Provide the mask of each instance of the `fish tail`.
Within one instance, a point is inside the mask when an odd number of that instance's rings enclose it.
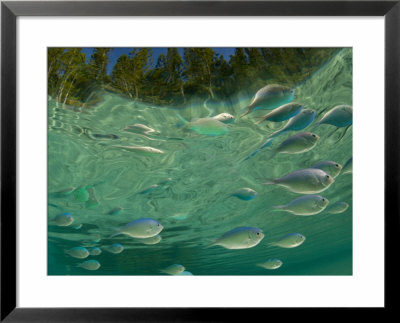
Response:
[[[212,243],[204,247],[204,249],[207,249],[215,245],[216,244]]]
[[[112,228],[114,230],[118,232],[116,232],[109,237],[110,238],[112,238],[123,233],[120,232],[120,228],[114,228],[116,227]]]
[[[268,139],[272,139],[275,138],[280,135],[286,132],[287,131],[283,131],[279,130],[271,134],[268,138]]]
[[[258,153],[260,149],[256,149],[255,151],[246,157],[243,161],[243,162],[247,160],[252,158],[253,157]]]
[[[267,179],[267,181],[261,184],[268,185],[274,185],[278,183],[276,179]]]
[[[346,133],[350,126],[351,125],[347,126],[340,136],[339,135],[339,139],[335,142],[337,143],[344,137]]]
[[[241,118],[245,116],[251,112],[251,104],[250,106],[246,106],[248,107],[244,108],[248,110],[242,115],[239,117]]]
[[[209,243],[203,248],[205,249],[209,248],[215,245],[216,245],[216,241],[212,240],[209,240]]]
[[[181,127],[187,124],[189,122],[183,118],[179,113],[180,112],[176,112],[175,110],[176,115],[180,121],[182,123],[178,123],[177,126],[179,125],[179,127]]]
[[[255,122],[255,124],[259,124],[266,120],[264,116],[261,116],[257,117],[254,118],[261,119],[259,121]]]
[[[274,149],[272,154],[269,158],[269,159],[273,159],[278,153],[278,151]]]

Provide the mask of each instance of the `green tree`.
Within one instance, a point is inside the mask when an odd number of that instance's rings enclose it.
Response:
[[[218,55],[218,53],[214,62],[213,75],[215,92],[219,97],[226,98],[232,94],[236,88],[235,87],[233,76],[233,70],[231,66],[225,59],[223,55]]]
[[[52,96],[55,96],[57,92],[59,83],[61,76],[61,66],[62,62],[61,59],[65,50],[65,48],[49,48],[48,51],[48,70],[47,74],[48,80],[48,94]]]
[[[144,85],[146,78],[150,71],[150,68],[152,61],[151,49],[145,48],[139,48],[141,49],[134,48],[130,53],[130,67],[129,71],[131,75],[132,84],[134,89],[134,98],[137,100],[139,97],[139,93],[144,89]]]
[[[130,98],[133,99],[133,94],[134,90],[133,83],[133,76],[131,73],[131,60],[126,54],[122,54],[118,59],[113,69],[111,77],[112,83],[116,88],[120,90]]]
[[[238,90],[244,88],[248,87],[248,81],[250,77],[250,74],[248,68],[248,58],[243,48],[236,48],[235,51],[234,55],[232,55],[229,62],[232,68],[233,72],[233,77],[235,81],[235,86],[236,86]]]
[[[196,92],[201,95],[207,93],[209,97],[214,98],[213,83],[213,68],[215,56],[215,51],[211,48],[184,48],[184,68],[185,66],[184,77],[186,78],[186,82],[185,87],[189,89],[192,94]]]
[[[63,53],[60,59],[61,62],[60,67],[60,78],[58,88],[57,98],[58,102],[66,103],[68,98],[74,91],[74,84],[78,77],[82,75],[82,69],[85,69],[85,54],[81,52],[81,48],[70,48]]]
[[[88,70],[90,74],[90,78],[100,85],[103,90],[105,84],[110,82],[110,78],[107,74],[107,66],[109,62],[109,58],[108,55],[112,48],[95,48],[90,60]]]

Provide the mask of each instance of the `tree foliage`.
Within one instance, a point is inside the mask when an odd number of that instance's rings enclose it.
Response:
[[[127,54],[120,55],[113,67],[112,72],[108,72],[111,48],[95,48],[87,63],[81,48],[48,48],[48,94],[61,103],[83,106],[89,106],[101,99],[101,94],[108,90],[133,100],[165,105],[183,105],[193,97],[204,99],[225,100],[238,93],[254,94],[254,91],[267,84],[276,83],[294,86],[308,77],[336,53],[336,48],[236,48],[233,54],[227,59],[210,48],[184,48],[183,51],[177,48],[168,48],[154,60],[151,48],[134,48]]]

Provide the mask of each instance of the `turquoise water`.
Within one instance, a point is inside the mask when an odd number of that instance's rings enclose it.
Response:
[[[352,174],[340,174],[328,189],[318,194],[327,198],[331,204],[342,200],[351,206],[342,214],[330,214],[326,211],[310,216],[301,216],[274,210],[273,206],[285,204],[300,196],[280,186],[262,184],[267,179],[281,177],[292,171],[309,167],[323,160],[331,160],[343,165],[352,155],[352,126],[347,130],[330,125],[316,125],[317,121],[332,107],[343,104],[352,105],[352,49],[343,49],[334,58],[296,88],[295,101],[317,111],[316,120],[304,130],[316,133],[321,138],[312,150],[299,154],[274,154],[272,149],[296,132],[290,132],[276,138],[271,146],[261,150],[249,160],[243,160],[264,143],[268,136],[286,123],[266,122],[255,124],[266,111],[260,110],[239,119],[252,98],[239,93],[228,102],[191,102],[183,109],[172,109],[131,101],[113,94],[106,94],[102,102],[91,108],[80,109],[63,106],[49,99],[48,158],[48,275],[165,275],[159,271],[172,264],[181,264],[194,275],[352,275]],[[219,246],[205,247],[227,231],[243,226],[261,228],[265,236],[259,244],[249,249],[231,250]],[[160,243],[148,245],[126,235],[110,237],[118,228],[138,218],[151,218],[163,224]],[[226,134],[207,136],[188,130],[182,123],[182,118],[188,121],[219,114],[224,112],[230,113],[236,117]],[[306,237],[305,243],[295,248],[288,249],[269,245],[284,235],[296,231]],[[81,259],[69,256],[63,251],[78,246],[102,248],[102,254]],[[258,193],[254,200],[246,201],[230,195],[242,187],[250,187]],[[56,215],[68,211],[75,220],[70,226],[57,226],[53,220]],[[163,154],[134,152],[116,146],[150,146],[163,151]],[[268,270],[255,265],[276,257],[284,263],[278,270]],[[148,126],[157,132],[144,133],[122,130],[127,126],[137,123]],[[76,265],[90,259],[99,260],[101,268],[91,271]],[[124,245],[124,250],[117,255],[106,250],[113,242]]]

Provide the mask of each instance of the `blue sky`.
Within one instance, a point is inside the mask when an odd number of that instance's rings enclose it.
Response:
[[[107,67],[107,73],[110,74],[114,65],[119,57],[124,54],[128,54],[133,48],[120,48],[114,48],[110,51],[109,56],[110,61]],[[235,53],[234,52],[235,48],[225,47],[227,48],[213,48],[216,53],[223,55],[226,60],[229,60],[229,56]],[[156,48],[152,48],[153,54],[154,63],[156,63],[158,56],[162,53],[166,53],[168,48],[160,48],[154,47]],[[90,57],[93,52],[94,48],[82,48],[82,52],[86,54],[86,60],[89,61]],[[183,48],[179,48],[180,55],[183,55]]]

